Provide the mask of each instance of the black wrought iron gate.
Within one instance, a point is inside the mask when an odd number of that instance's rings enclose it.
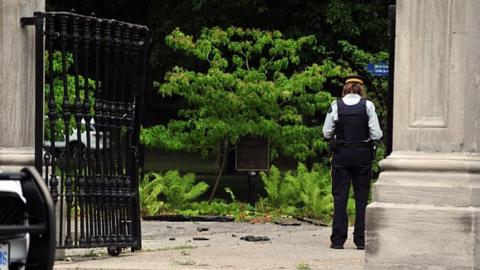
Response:
[[[109,20],[63,12],[38,12],[31,18],[22,18],[22,23],[36,26],[36,166],[47,182],[57,210],[57,244],[59,248],[106,247],[116,249],[130,247],[134,250],[141,248],[141,240],[138,186],[139,178],[138,153],[140,120],[145,86],[149,31],[146,27],[113,20]]]

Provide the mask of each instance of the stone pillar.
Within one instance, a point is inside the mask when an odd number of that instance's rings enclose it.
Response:
[[[34,165],[34,108],[35,86],[35,44],[34,27],[22,27],[20,23],[20,17],[32,17],[34,11],[44,11],[46,2],[39,0],[0,0],[0,171],[18,171],[21,167]]]
[[[45,11],[45,0],[0,0],[0,171],[7,172],[18,172],[22,167],[34,165],[34,141],[35,135],[34,131],[35,123],[34,119],[35,114],[35,26],[29,26],[21,27],[20,18],[25,17],[32,17],[34,11]],[[61,257],[65,254],[63,249],[57,251],[56,257]]]
[[[393,153],[381,162],[383,171],[373,189],[374,202],[367,207],[367,223],[365,269],[371,270],[408,269],[437,270],[444,269],[467,270],[480,269],[480,29],[480,0],[397,0],[395,74]]]

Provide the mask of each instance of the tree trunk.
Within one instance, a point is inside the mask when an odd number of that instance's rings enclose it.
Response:
[[[209,198],[209,202],[211,202],[213,199],[222,175],[227,158],[228,152],[228,140],[224,140],[223,151],[221,151],[221,156],[220,160],[219,169],[214,186],[212,190]]]

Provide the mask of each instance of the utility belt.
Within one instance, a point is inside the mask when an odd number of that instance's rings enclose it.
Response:
[[[329,145],[329,149],[331,153],[333,153],[337,150],[342,149],[365,148],[367,148],[371,150],[371,156],[372,160],[375,160],[377,146],[374,141],[360,142],[348,143],[340,141],[330,141]]]
[[[372,141],[364,142],[359,142],[349,143],[338,141],[331,141],[330,143],[332,150],[340,148],[360,148],[365,147],[369,148],[373,146],[373,142]]]

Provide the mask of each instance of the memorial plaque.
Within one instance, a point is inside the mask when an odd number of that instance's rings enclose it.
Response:
[[[237,144],[236,151],[236,171],[269,171],[269,147],[268,140],[261,138],[249,137],[245,137],[240,140]]]

